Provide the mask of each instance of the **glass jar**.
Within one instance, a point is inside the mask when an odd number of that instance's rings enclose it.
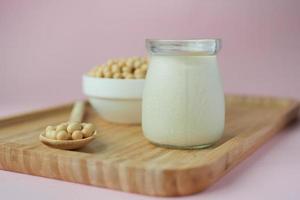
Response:
[[[220,39],[182,40],[155,40],[147,39],[146,44],[149,56],[149,67],[146,78],[145,87],[143,92],[142,113],[142,126],[145,137],[154,144],[175,148],[191,149],[208,147],[218,141],[222,136],[224,129],[225,114],[224,95],[222,85],[219,74],[216,55],[220,48]]]

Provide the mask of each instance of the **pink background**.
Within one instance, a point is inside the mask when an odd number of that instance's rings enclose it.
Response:
[[[75,100],[83,97],[81,93],[81,75],[94,65],[105,62],[109,58],[145,54],[144,38],[223,38],[223,48],[219,55],[219,60],[225,91],[230,93],[259,94],[300,98],[300,38],[300,1],[294,0],[147,0],[108,1],[100,0],[79,1],[63,0],[59,1],[33,0],[22,1],[10,0],[0,0],[0,116]],[[296,199],[300,198],[298,183],[300,179],[300,161],[295,159],[300,151],[300,126],[296,125],[285,133],[276,137],[253,156],[234,170],[216,185],[204,193],[189,198],[194,199],[218,199],[222,198],[252,199]],[[138,199],[142,197],[108,190],[0,171],[0,186],[1,196],[18,198],[23,195],[29,195],[32,199],[49,198],[58,199],[61,195],[81,200],[86,194],[90,197],[101,197],[125,199]],[[47,193],[47,198],[41,192]],[[36,192],[33,196],[30,192]]]

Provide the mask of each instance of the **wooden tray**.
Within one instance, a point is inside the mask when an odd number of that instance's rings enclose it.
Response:
[[[141,126],[125,125],[119,125],[102,121],[89,106],[84,120],[97,124],[100,131],[95,140],[87,146],[77,151],[69,151],[50,148],[40,143],[38,137],[46,125],[59,123],[67,120],[71,110],[71,104],[11,117],[0,119],[0,169],[13,171],[102,187],[142,194],[160,196],[176,196],[192,194],[201,191],[216,181],[254,151],[296,116],[300,105],[296,101],[282,99],[255,97],[227,96],[226,101],[226,122],[225,135],[222,140],[212,147],[204,150],[175,150],[157,147],[149,143],[142,135]]]

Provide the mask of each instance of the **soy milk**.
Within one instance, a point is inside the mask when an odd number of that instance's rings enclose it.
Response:
[[[218,69],[216,55],[196,54],[190,55],[186,53],[183,55],[179,54],[173,55],[172,53],[163,55],[150,53],[150,63],[143,95],[142,118],[142,125],[144,136],[152,142],[156,144],[180,148],[200,148],[208,146],[219,140],[222,136],[224,128],[225,115],[224,104],[224,96],[219,74]]]

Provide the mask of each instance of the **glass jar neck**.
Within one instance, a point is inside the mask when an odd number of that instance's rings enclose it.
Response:
[[[221,40],[219,39],[206,39],[184,40],[170,40],[150,39],[146,39],[146,47],[150,55],[192,55],[190,56],[196,55],[194,56],[216,55],[220,49],[221,47]]]

